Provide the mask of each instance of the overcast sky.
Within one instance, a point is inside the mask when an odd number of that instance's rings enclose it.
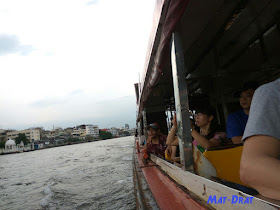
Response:
[[[0,0],[0,128],[6,129],[10,128],[21,129],[37,126],[42,126],[46,129],[50,129],[54,126],[66,127],[82,124],[97,124],[100,128],[124,126],[127,122],[131,127],[135,127],[136,104],[134,84],[139,81],[139,73],[142,74],[152,22],[155,0],[5,0]]]

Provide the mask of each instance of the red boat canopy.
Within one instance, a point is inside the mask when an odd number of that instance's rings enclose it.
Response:
[[[141,89],[139,107],[138,113],[138,117],[137,121],[139,121],[142,112],[145,104],[149,97],[151,92],[164,73],[163,69],[166,63],[165,61],[170,54],[170,43],[172,34],[174,31],[177,24],[180,20],[190,0],[157,0],[154,13],[154,25],[150,37],[149,45],[143,74],[144,76],[141,83]]]

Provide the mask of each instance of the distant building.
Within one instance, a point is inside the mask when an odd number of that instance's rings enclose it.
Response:
[[[7,139],[7,134],[8,132],[12,132],[16,130],[12,130],[10,129],[8,130],[0,129],[0,140],[2,140],[7,141],[8,137]]]
[[[10,140],[6,141],[5,145],[5,149],[16,149],[16,144],[14,140],[8,139]]]
[[[135,128],[131,128],[133,129],[129,130],[130,135],[133,135],[134,136],[136,132],[136,129]]]
[[[2,140],[6,140],[6,131],[2,129],[0,129],[0,142]]]
[[[125,124],[125,130],[129,130],[129,125],[127,124]]]
[[[99,130],[97,125],[94,125],[91,124],[87,125],[81,125],[77,126],[74,128],[72,133],[70,133],[74,136],[78,136],[83,137],[87,135],[88,135],[98,138],[99,136]]]
[[[56,135],[56,132],[54,131],[44,131],[43,134],[47,139],[54,139]]]
[[[8,139],[15,140],[19,135],[19,133],[25,134],[25,137],[26,135],[28,141],[30,142],[39,141],[40,139],[40,133],[39,129],[25,129],[27,130],[17,131],[7,132],[6,136],[7,136]]]
[[[86,135],[90,135],[97,138],[98,136],[99,138],[99,129],[97,125],[86,125]]]
[[[115,137],[119,136],[119,130],[117,128],[113,127],[109,130],[107,131],[111,133],[113,137]]]
[[[27,129],[35,130],[39,130],[40,134],[40,137],[42,137],[44,129],[42,128],[44,127],[32,127]]]
[[[64,131],[64,132],[69,133],[71,133],[69,134],[73,133],[73,128],[71,127],[67,127],[69,128],[65,128]]]

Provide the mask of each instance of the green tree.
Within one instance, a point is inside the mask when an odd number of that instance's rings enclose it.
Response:
[[[113,137],[111,133],[110,132],[102,131],[100,129],[99,136],[100,138],[104,140],[105,139],[111,139]]]
[[[87,141],[91,141],[95,138],[90,135],[86,135],[85,140]]]
[[[71,137],[67,139],[69,143],[70,142],[77,142],[82,141],[78,138],[75,138]]]
[[[2,140],[0,142],[0,148],[5,148],[5,142],[6,141]]]
[[[27,139],[25,134],[23,133],[19,133],[19,134],[18,138],[17,136],[15,140],[16,144],[20,144],[21,141],[23,141],[24,145],[28,144],[29,142]]]
[[[130,133],[128,131],[124,131],[123,134],[126,136],[130,136]]]

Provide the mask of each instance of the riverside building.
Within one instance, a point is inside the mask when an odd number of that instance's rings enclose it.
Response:
[[[97,138],[99,137],[99,129],[97,125],[87,124],[89,125],[82,125],[76,126],[73,130],[73,131],[72,135],[75,136],[83,136],[90,135]]]
[[[40,133],[39,129],[25,129],[27,130],[17,131],[7,132],[6,136],[7,136],[8,139],[14,140],[18,137],[20,133],[25,134],[25,137],[26,135],[28,141],[30,142],[39,141],[40,139]]]

